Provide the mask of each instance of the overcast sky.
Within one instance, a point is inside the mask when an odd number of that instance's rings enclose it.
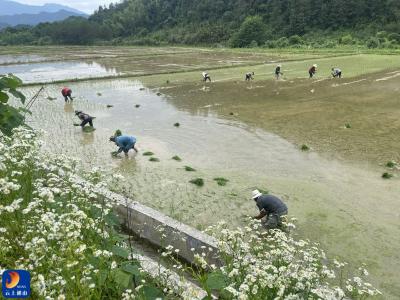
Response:
[[[12,0],[14,1],[26,4],[35,5],[42,5],[46,3],[55,3],[65,5],[82,11],[87,13],[91,13],[101,5],[107,5],[111,3],[121,2],[118,0],[67,0],[69,1],[63,0]]]

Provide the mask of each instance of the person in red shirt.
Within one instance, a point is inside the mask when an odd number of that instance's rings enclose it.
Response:
[[[72,90],[70,88],[64,87],[66,88],[63,88],[61,92],[65,100],[66,103],[68,100],[72,101],[73,99],[71,95],[72,95]]]
[[[315,75],[317,71],[317,66],[315,63],[309,70],[309,75],[310,77],[308,78],[313,78],[314,74]]]

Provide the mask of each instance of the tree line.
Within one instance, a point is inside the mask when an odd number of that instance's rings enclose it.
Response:
[[[205,0],[201,1],[183,0],[126,0],[121,3],[100,7],[88,18],[73,17],[60,22],[40,24],[34,27],[21,26],[13,28],[7,28],[0,32],[0,45],[17,44],[75,44],[79,45],[92,44],[143,44],[151,45],[174,44],[190,44],[219,45],[238,47],[260,46],[273,47],[282,47],[306,44],[313,46],[328,46],[335,43],[352,44],[362,43],[370,47],[386,47],[395,46],[400,43],[400,1],[396,0],[223,0]]]

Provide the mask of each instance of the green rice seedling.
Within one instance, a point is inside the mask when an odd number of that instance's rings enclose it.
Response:
[[[102,93],[98,92],[97,95],[98,96],[102,96]]]
[[[180,161],[179,162],[183,160],[178,156],[176,155],[177,156],[173,156],[172,159],[176,161]]]
[[[159,92],[158,91],[157,96],[161,96],[163,94]]]
[[[122,131],[119,129],[117,129],[114,134],[115,137],[122,136]]]
[[[186,166],[184,167],[186,171],[190,172],[194,172],[197,171],[193,168],[189,166]]]
[[[205,186],[204,185],[204,180],[201,178],[198,178],[191,180],[188,182],[198,186],[199,187]]]
[[[141,105],[137,104],[136,103],[135,108],[139,108],[140,106]]]
[[[233,116],[235,114],[232,112],[230,112],[229,115]]]
[[[397,163],[394,161],[390,161],[386,163],[386,167],[388,168],[392,168],[396,167]]]
[[[166,84],[169,84],[171,82],[168,80],[166,80]]]
[[[222,177],[221,177],[214,178],[214,182],[215,180],[219,186],[225,186],[229,180]]]
[[[304,151],[309,151],[310,150],[309,146],[308,146],[305,144],[304,143],[301,147],[301,150]]]
[[[154,157],[150,157],[149,161],[152,162],[159,162],[160,160],[158,158]]]
[[[83,131],[87,133],[88,133],[92,132],[96,130],[94,127],[88,126],[86,126],[82,128]]]
[[[382,178],[387,179],[391,179],[393,176],[393,174],[386,172],[382,174]]]
[[[53,101],[57,99],[57,98],[49,96],[48,95],[47,100]]]
[[[112,108],[114,106],[112,105],[106,105],[107,108]]]
[[[351,124],[347,123],[345,124],[345,128],[350,129],[352,127]]]
[[[73,125],[77,127],[81,125],[78,123],[73,123]]]
[[[173,125],[176,127],[180,127],[180,122],[179,124],[178,122]]]
[[[153,152],[147,151],[142,154],[144,156],[152,156],[155,154]]]

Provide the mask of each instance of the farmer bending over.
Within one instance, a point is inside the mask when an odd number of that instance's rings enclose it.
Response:
[[[71,95],[72,95],[72,90],[70,88],[64,87],[66,88],[63,88],[61,92],[65,100],[66,103],[68,101],[68,97],[70,101],[73,101],[73,99]]]
[[[211,83],[211,79],[208,73],[207,72],[203,72],[202,75],[203,76],[203,80],[205,83],[208,79]]]
[[[317,71],[317,66],[315,63],[309,70],[309,75],[310,77],[308,78],[313,78]]]
[[[115,143],[119,148],[119,150],[114,154],[112,155],[116,155],[124,151],[126,157],[127,155],[128,157],[128,153],[132,148],[137,154],[138,150],[135,147],[136,142],[136,138],[132,136],[128,136],[122,135],[120,136],[114,136],[110,137],[110,141]]]
[[[281,76],[284,74],[281,72],[281,67],[282,67],[279,63],[279,66],[278,64],[275,70],[275,74],[277,81],[280,77]]]
[[[341,69],[337,68],[332,68],[332,74],[333,78],[341,78],[342,74],[342,73]]]
[[[93,127],[93,119],[95,118],[87,114],[82,112],[83,111],[75,111],[75,115],[82,121],[80,125],[82,128],[87,124],[89,123],[90,126]]]
[[[253,77],[255,73],[253,72],[248,72],[247,74],[246,72],[245,79],[247,81],[254,80],[254,77]]]
[[[260,211],[259,215],[252,218],[258,220],[262,220],[263,226],[268,229],[282,228],[282,217],[288,214],[288,209],[286,205],[278,198],[274,196],[270,195],[264,195],[257,190],[252,191],[252,197],[256,202],[256,204]],[[262,219],[265,217],[266,217],[263,221]]]

